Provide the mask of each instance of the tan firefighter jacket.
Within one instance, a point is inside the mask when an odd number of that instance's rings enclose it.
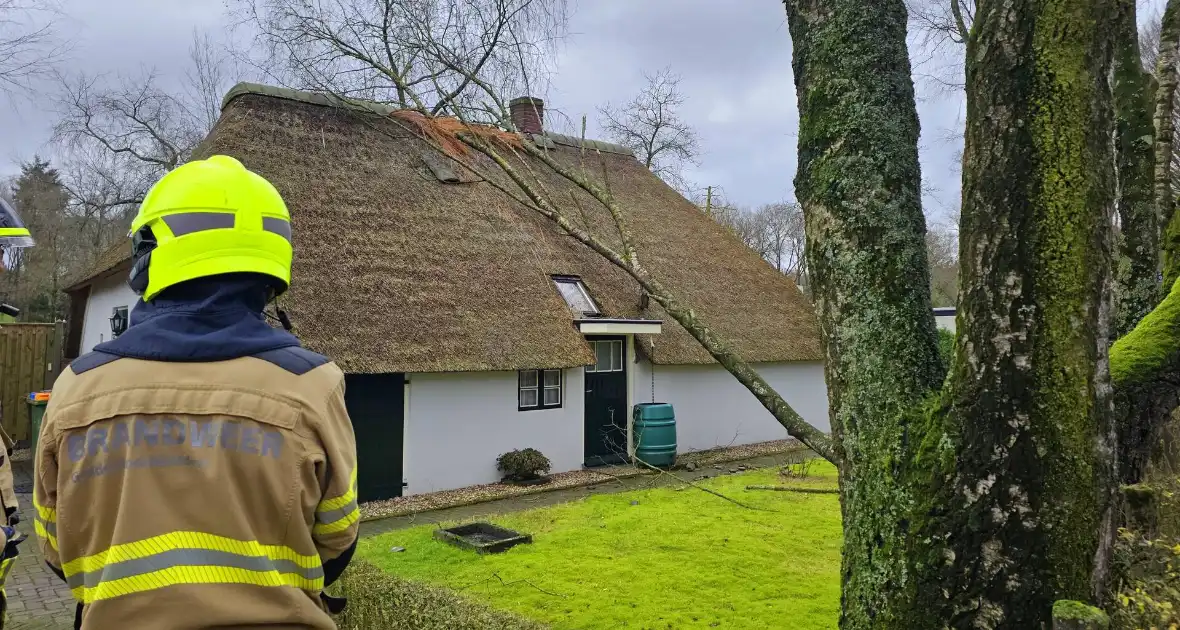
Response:
[[[61,575],[82,607],[81,629],[191,630],[213,628],[336,629],[320,597],[321,589],[339,576],[355,548],[359,525],[355,440],[344,402],[344,378],[336,364],[297,346],[222,362],[164,363],[92,353],[75,361],[57,381],[46,412],[35,464],[34,525],[44,557]]]
[[[13,470],[10,459],[11,454],[9,450],[13,443],[5,431],[0,427],[0,499],[2,503],[4,518],[0,519],[6,524],[19,507],[15,490]]]

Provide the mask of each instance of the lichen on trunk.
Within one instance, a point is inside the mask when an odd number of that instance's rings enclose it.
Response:
[[[1158,85],[1155,96],[1155,108],[1154,115],[1155,137],[1154,200],[1166,226],[1163,238],[1163,278],[1164,286],[1170,287],[1180,275],[1180,214],[1174,205],[1174,195],[1171,188],[1172,152],[1174,131],[1173,120],[1174,101],[1178,78],[1180,54],[1180,1],[1168,0],[1162,17],[1156,75]]]
[[[1116,117],[1115,144],[1118,185],[1118,212],[1121,230],[1121,257],[1124,263],[1119,266],[1119,297],[1117,327],[1119,334],[1125,334],[1156,305],[1159,299],[1159,217],[1153,198],[1154,130],[1151,114],[1154,104],[1152,79],[1142,67],[1137,25],[1135,0],[1118,0],[1117,20],[1112,25],[1115,41],[1113,79],[1114,104]]]
[[[912,499],[897,478],[913,435],[912,407],[940,385],[946,373],[939,354],[931,305],[917,146],[919,131],[906,39],[906,12],[903,0],[787,0],[786,6],[793,45],[793,65],[800,112],[799,165],[794,185],[806,217],[807,261],[825,349],[831,424],[841,468],[840,478],[844,527],[842,628],[890,628],[896,589],[910,579],[904,548]]]
[[[943,471],[948,478],[933,477],[920,497],[914,543],[913,627],[1032,628],[1046,625],[1055,599],[1089,600],[1102,515],[1113,484],[1113,425],[1106,355],[1110,328],[1113,189],[1109,77],[1114,0],[999,0],[981,6],[967,53],[967,123],[964,154],[960,300],[957,353],[946,393],[931,419],[945,430],[944,439],[915,458],[912,478],[919,482],[927,470]]]

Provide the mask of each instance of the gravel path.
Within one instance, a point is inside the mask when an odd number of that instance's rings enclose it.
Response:
[[[510,498],[577,488],[636,477],[655,475],[653,471],[630,465],[579,470],[551,475],[550,483],[528,486],[496,483],[431,493],[420,494],[361,504],[362,520],[367,521],[471,505]],[[727,447],[678,455],[677,469],[687,466],[698,468],[722,463],[796,452],[809,453],[795,440],[790,439],[731,447]]]

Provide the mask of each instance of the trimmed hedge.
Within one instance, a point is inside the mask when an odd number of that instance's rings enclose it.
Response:
[[[949,369],[953,360],[955,337],[950,331],[941,328],[937,329],[939,352],[945,366]]]
[[[545,630],[547,626],[510,613],[493,609],[445,588],[407,581],[385,573],[373,565],[356,558],[337,584],[328,590],[336,595],[348,597],[348,604],[344,612],[336,618],[340,630]]]

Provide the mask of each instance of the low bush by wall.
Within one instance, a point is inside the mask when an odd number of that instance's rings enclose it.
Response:
[[[507,612],[495,610],[446,588],[407,581],[385,573],[373,565],[359,559],[353,561],[339,582],[328,590],[335,595],[348,597],[348,606],[337,619],[340,630],[545,630],[547,626]]]

